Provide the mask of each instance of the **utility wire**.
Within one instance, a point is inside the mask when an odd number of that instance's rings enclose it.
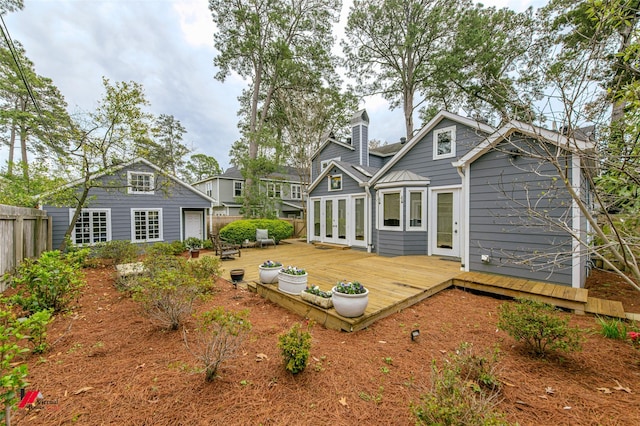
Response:
[[[37,114],[44,128],[49,139],[49,143],[51,148],[60,153],[59,149],[53,141],[50,130],[51,130],[48,122],[44,119],[43,115],[44,115],[34,94],[33,90],[28,81],[16,49],[5,22],[2,13],[0,13],[0,21],[1,23],[0,30],[18,70],[18,74],[24,85],[27,91],[28,95],[34,106]]]

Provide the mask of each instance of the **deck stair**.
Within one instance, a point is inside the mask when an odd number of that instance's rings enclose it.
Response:
[[[590,313],[620,318],[625,318],[625,313],[621,302],[588,297],[588,289],[570,287],[538,281],[517,278],[493,274],[476,272],[465,272],[456,276],[453,281],[454,286],[464,289],[469,289],[516,298],[526,298],[550,304],[559,307],[571,310],[578,314]]]

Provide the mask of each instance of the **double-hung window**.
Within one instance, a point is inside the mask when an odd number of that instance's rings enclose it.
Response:
[[[111,230],[110,209],[82,209],[76,221],[71,238],[74,244],[79,245],[87,244],[91,245],[111,240]],[[75,209],[70,209],[70,222],[75,214]]]
[[[141,242],[154,242],[163,240],[162,225],[162,209],[131,209],[131,226],[132,242],[140,243]]]
[[[301,185],[297,184],[291,184],[290,189],[291,187],[291,199],[298,199],[296,200],[302,199]]]
[[[433,131],[433,160],[455,157],[456,155],[456,127],[454,126],[444,128]]]
[[[268,192],[268,196],[272,198],[281,198],[282,194],[282,185],[279,183],[270,182],[267,184]]]
[[[147,172],[138,172],[130,171],[127,173],[128,183],[128,193],[133,194],[154,194],[154,174]]]
[[[233,181],[233,189],[234,197],[242,197],[243,195],[243,190],[244,182],[242,181]]]

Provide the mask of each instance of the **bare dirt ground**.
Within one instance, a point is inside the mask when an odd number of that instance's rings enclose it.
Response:
[[[249,309],[253,328],[238,357],[222,366],[220,379],[207,384],[202,373],[194,372],[195,361],[185,348],[181,333],[161,331],[141,314],[138,304],[113,286],[114,271],[110,268],[86,269],[87,285],[74,311],[57,317],[50,327],[48,341],[54,345],[46,355],[28,357],[30,390],[38,389],[46,401],[35,409],[14,411],[13,425],[99,424],[144,425],[415,425],[411,408],[430,387],[430,360],[440,360],[463,342],[473,343],[476,354],[499,345],[501,352],[499,377],[503,384],[503,399],[498,408],[507,415],[509,421],[525,425],[640,425],[640,352],[626,342],[602,338],[594,317],[568,314],[572,325],[585,329],[583,351],[540,359],[529,357],[511,337],[496,329],[498,306],[505,301],[452,288],[356,333],[342,333],[314,325],[310,364],[304,372],[294,377],[284,370],[277,346],[278,336],[302,319],[248,291],[235,288],[225,280],[218,280],[216,295],[198,306],[199,310],[221,305],[233,309]],[[590,282],[591,291],[617,298],[622,293],[626,310],[640,313],[640,292],[627,292],[625,286],[605,274],[594,274]],[[421,334],[415,342],[410,339],[410,330],[419,329]]]

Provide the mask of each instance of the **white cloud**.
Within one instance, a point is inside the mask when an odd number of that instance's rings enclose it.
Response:
[[[213,42],[212,36],[215,30],[211,14],[209,10],[206,0],[199,1],[187,0],[173,0],[173,7],[179,17],[180,26],[183,32],[185,40],[191,45],[195,47],[208,47],[212,48]]]

